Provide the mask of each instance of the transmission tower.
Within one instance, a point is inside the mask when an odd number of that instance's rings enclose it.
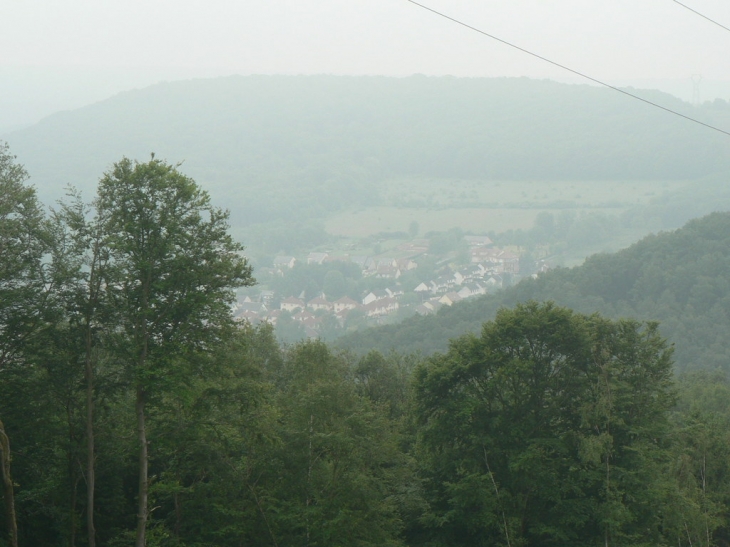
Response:
[[[692,74],[691,79],[693,86],[692,104],[695,106],[699,106],[701,101],[700,88],[700,84],[703,78],[702,74]]]

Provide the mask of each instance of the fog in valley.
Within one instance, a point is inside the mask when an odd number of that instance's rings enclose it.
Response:
[[[436,0],[216,2],[28,2],[7,7],[0,19],[0,461],[3,507],[0,547],[27,545],[117,546],[278,545],[447,546],[730,545],[730,406],[730,39],[730,5],[716,0],[595,3],[570,0],[498,3]]]

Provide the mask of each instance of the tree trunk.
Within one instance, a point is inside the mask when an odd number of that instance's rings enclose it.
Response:
[[[146,547],[146,528],[148,517],[148,490],[149,486],[148,473],[148,444],[146,436],[145,408],[146,404],[146,392],[139,378],[138,381],[135,407],[136,411],[139,448],[139,474],[137,528],[135,547]],[[148,333],[146,320],[142,319],[142,349],[138,364],[138,370],[143,371],[147,363],[148,349]],[[151,282],[148,274],[143,285],[142,309],[144,314],[148,309],[149,289]]]
[[[88,547],[95,547],[95,538],[96,534],[94,521],[95,505],[95,446],[93,420],[94,412],[94,404],[93,389],[94,391],[93,365],[91,355],[91,333],[90,328],[87,328],[86,339],[86,402],[87,406],[86,427],[87,451],[86,479],[87,485],[87,525]]]
[[[140,385],[137,389],[136,404],[137,425],[139,446],[139,488],[138,501],[137,530],[135,547],[146,547],[146,527],[148,515],[148,446],[146,437],[145,420],[145,413],[146,393]]]
[[[68,547],[76,547],[77,519],[78,484],[80,479],[77,467],[78,461],[73,447],[76,445],[76,438],[74,434],[74,425],[72,405],[69,400],[66,405],[66,416],[68,428],[68,444],[69,448],[67,452],[68,460],[68,478],[71,491],[69,509],[69,534]]]
[[[503,527],[506,540],[508,547],[511,547],[508,524],[507,525],[506,516],[502,504],[499,490],[488,462],[488,455],[485,447],[483,445],[484,458],[487,470],[494,488],[500,510],[502,515]]]
[[[18,535],[17,524],[14,501],[14,492],[10,469],[11,457],[9,439],[5,432],[4,425],[0,419],[0,471],[2,476],[3,488],[3,495],[5,503],[5,509],[9,539],[9,545],[12,547],[18,547]]]
[[[86,471],[87,483],[87,537],[88,547],[96,547],[95,512],[95,453],[94,412],[95,408],[94,387],[95,376],[94,355],[93,323],[99,311],[103,278],[104,278],[105,260],[102,256],[102,242],[97,231],[93,244],[93,251],[89,281],[89,295],[88,304],[85,315],[85,369],[86,391],[86,423],[87,457]]]
[[[310,519],[309,508],[312,501],[311,494],[311,480],[313,465],[313,445],[312,440],[314,431],[313,422],[313,415],[310,414],[309,435],[309,444],[307,481],[305,527],[306,525],[306,546],[308,547],[310,543]]]
[[[182,517],[182,514],[179,496],[179,492],[175,492],[173,495],[175,518],[175,522],[173,530],[173,536],[179,543],[180,535]]]
[[[77,507],[77,500],[79,477],[72,474],[71,478],[73,482],[71,493],[70,510],[70,519],[69,542],[69,547],[76,547],[77,521],[77,515],[76,511]]]

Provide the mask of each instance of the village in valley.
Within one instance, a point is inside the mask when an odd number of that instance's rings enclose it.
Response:
[[[494,292],[521,279],[521,252],[519,248],[497,248],[488,236],[467,235],[459,242],[461,249],[440,254],[433,252],[430,239],[415,239],[397,244],[388,251],[373,256],[336,252],[316,251],[300,257],[282,255],[274,257],[271,266],[256,269],[259,284],[241,294],[233,309],[237,320],[253,323],[268,322],[285,338],[307,337],[312,338],[334,338],[344,333],[361,327],[383,324],[416,314],[425,315],[436,313],[440,308],[467,299]],[[310,283],[308,289],[299,290],[305,285],[285,284],[286,278],[305,271],[335,272],[334,277],[340,277],[343,270],[353,272],[358,281],[338,290]]]

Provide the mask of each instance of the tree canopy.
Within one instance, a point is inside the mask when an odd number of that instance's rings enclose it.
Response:
[[[508,545],[579,546],[605,544],[659,544],[665,528],[655,509],[664,501],[661,472],[663,440],[668,428],[666,413],[673,405],[671,350],[659,335],[655,325],[626,320],[612,322],[596,316],[583,316],[551,304],[532,303],[501,310],[494,321],[485,324],[480,337],[469,335],[453,341],[447,354],[435,356],[417,369],[415,380],[417,418],[421,424],[420,447],[430,509],[429,523],[441,545]]]
[[[24,365],[28,347],[41,329],[46,315],[50,311],[47,306],[53,283],[43,263],[44,257],[51,248],[50,233],[34,189],[24,184],[28,176],[24,168],[16,162],[5,143],[0,143],[0,374],[7,373],[7,368]],[[16,547],[18,540],[11,469],[11,453],[10,440],[0,413],[0,476],[2,480],[6,527],[10,545]]]
[[[228,235],[228,213],[211,206],[208,195],[191,179],[181,174],[175,167],[154,159],[146,163],[138,163],[125,159],[116,164],[100,181],[96,206],[103,221],[103,228],[113,264],[113,277],[107,287],[117,308],[121,336],[115,348],[133,381],[136,393],[137,430],[140,448],[140,468],[138,502],[137,547],[146,547],[145,531],[149,512],[147,501],[149,485],[146,422],[146,406],[151,397],[158,397],[173,380],[186,357],[200,350],[211,350],[232,321],[233,288],[253,283],[251,269],[240,253],[244,249]]]

